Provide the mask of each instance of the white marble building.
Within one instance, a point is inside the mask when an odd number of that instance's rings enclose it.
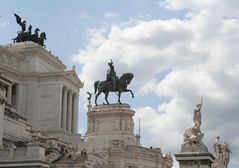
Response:
[[[19,162],[34,155],[38,157],[39,164],[46,168],[50,165],[45,163],[55,159],[60,156],[60,148],[69,150],[72,146],[77,146],[80,137],[77,133],[78,123],[78,110],[79,94],[80,90],[83,86],[74,69],[70,70],[66,70],[66,66],[56,57],[36,43],[30,42],[24,42],[0,46],[0,77],[1,93],[0,116],[0,167],[7,167],[6,163],[15,167],[19,164],[16,160],[20,159]],[[56,152],[50,150],[49,144],[53,150],[51,143],[54,141]],[[51,156],[55,153],[55,158]],[[14,160],[14,164],[10,162]],[[27,165],[23,164],[25,168]]]
[[[163,154],[160,148],[150,148],[142,147],[139,143],[139,136],[134,134],[134,128],[133,117],[135,112],[126,104],[122,104],[94,106],[89,105],[88,118],[88,124],[86,136],[82,137],[77,134],[78,120],[79,94],[83,84],[76,73],[74,67],[70,70],[66,70],[66,66],[56,57],[36,43],[30,42],[22,42],[3,46],[0,46],[0,167],[31,168],[39,167],[44,168],[52,167],[61,168],[73,167],[78,168],[171,168],[173,160],[170,154]]]
[[[66,66],[55,56],[37,44],[30,42],[25,42],[23,43],[16,43],[0,47],[0,72],[4,72],[6,78],[11,82],[7,89],[7,102],[16,113],[27,120],[27,121],[32,127],[40,130],[45,133],[59,136],[67,139],[67,136],[73,134],[77,134],[78,120],[78,113],[79,91],[83,86],[74,69],[70,70],[66,70]]]

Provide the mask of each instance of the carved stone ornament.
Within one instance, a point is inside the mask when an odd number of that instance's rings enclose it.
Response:
[[[0,83],[0,89],[4,91],[6,90],[6,85],[2,83]]]
[[[220,139],[220,136],[217,136],[215,141],[213,145],[214,151],[216,158],[214,162],[213,164],[212,162],[212,168],[227,168],[230,158],[230,155],[231,151],[229,147],[229,144],[227,142],[221,143],[219,139]]]
[[[195,111],[194,109],[194,113],[193,120],[194,124],[193,126],[186,129],[183,136],[184,137],[182,146],[181,150],[182,152],[191,151],[207,151],[207,147],[204,144],[202,140],[204,136],[204,133],[202,133],[200,128],[201,124],[201,114],[202,100],[200,104],[197,105]]]

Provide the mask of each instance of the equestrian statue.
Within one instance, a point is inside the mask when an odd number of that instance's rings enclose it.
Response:
[[[121,104],[120,97],[121,97],[121,93],[126,92],[130,92],[132,96],[133,99],[134,97],[134,95],[132,91],[133,90],[127,89],[127,87],[131,82],[131,81],[133,78],[133,74],[131,73],[125,73],[120,77],[118,78],[114,69],[114,66],[112,60],[108,64],[110,68],[108,69],[106,77],[106,80],[102,81],[95,81],[94,83],[95,95],[96,93],[95,100],[95,104],[98,105],[97,103],[97,99],[100,94],[103,93],[105,94],[105,99],[107,103],[108,104],[109,104],[108,97],[109,92],[115,92],[118,96],[118,103]]]
[[[34,32],[34,34],[32,34],[32,25],[29,25],[28,29],[26,31],[26,21],[24,20],[22,21],[21,17],[19,15],[15,14],[13,15],[16,17],[16,21],[21,27],[21,31],[18,31],[17,33],[17,37],[16,37],[12,39],[14,43],[19,42],[31,41],[39,44],[43,47],[45,47],[44,42],[45,39],[46,41],[46,33],[44,32],[41,33],[39,37],[38,32],[41,30],[37,28],[36,28]]]

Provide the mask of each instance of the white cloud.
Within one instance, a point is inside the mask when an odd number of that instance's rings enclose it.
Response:
[[[104,17],[109,18],[113,18],[117,16],[118,14],[113,12],[107,11],[109,12],[105,12]]]
[[[155,144],[160,146],[167,151],[178,152],[182,141],[182,134],[185,128],[192,124],[192,114],[194,106],[199,102],[201,97],[204,97],[202,131],[205,132],[205,142],[210,149],[215,136],[220,135],[232,145],[232,160],[229,167],[235,166],[236,158],[239,150],[239,146],[235,143],[239,136],[237,133],[239,127],[238,120],[239,116],[238,109],[239,92],[237,92],[239,83],[239,59],[238,55],[239,51],[238,45],[239,39],[238,1],[225,1],[221,0],[217,1],[200,1],[166,0],[162,5],[166,8],[172,10],[177,10],[188,9],[189,13],[184,20],[175,19],[163,20],[139,21],[134,24],[129,26],[115,25],[108,30],[90,31],[89,42],[86,48],[82,50],[75,56],[75,60],[84,65],[83,66],[80,76],[85,83],[86,90],[92,88],[94,80],[101,79],[105,79],[105,75],[107,67],[107,62],[112,58],[114,62],[116,71],[119,75],[127,71],[132,72],[136,75],[133,80],[134,86],[140,96],[154,92],[160,97],[165,96],[170,97],[171,100],[158,105],[158,110],[148,106],[143,107],[139,104],[135,106],[136,112],[136,118],[139,116],[148,122],[143,122],[143,128],[148,130],[151,136],[145,143],[151,145]],[[160,74],[167,69],[171,70],[164,77]]]

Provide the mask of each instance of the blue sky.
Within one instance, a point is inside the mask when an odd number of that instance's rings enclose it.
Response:
[[[239,38],[239,2],[235,0],[190,1],[186,0],[123,0],[119,1],[111,0],[98,2],[91,0],[74,0],[70,1],[62,0],[43,0],[39,1],[33,0],[20,1],[16,0],[2,0],[0,8],[0,45],[9,44],[20,28],[15,22],[14,12],[18,14],[35,28],[39,28],[47,33],[46,49],[50,51],[57,56],[70,68],[75,65],[81,80],[85,82],[85,88],[81,91],[80,110],[80,130],[84,132],[86,127],[86,91],[92,91],[94,80],[104,79],[107,68],[107,62],[112,58],[119,77],[124,71],[133,72],[135,76],[130,87],[134,90],[137,98],[133,99],[126,93],[122,98],[124,102],[128,102],[136,112],[135,123],[136,128],[138,117],[142,117],[142,143],[147,146],[159,146],[166,152],[178,153],[182,142],[184,129],[192,124],[192,113],[196,104],[200,101],[200,97],[204,97],[202,132],[205,132],[204,140],[210,150],[215,136],[221,135],[222,139],[228,141],[232,147],[232,157],[230,167],[235,168],[238,163],[239,148],[238,121],[239,115],[237,106],[239,95],[236,91],[239,83],[239,60],[237,55]],[[116,99],[115,95],[110,95],[112,103]]]
[[[118,1],[111,0],[98,3],[92,0],[87,1],[79,0],[68,1],[64,0],[52,1],[43,0],[39,1],[33,0],[25,0],[24,2],[15,0],[10,0],[8,1],[1,1],[3,2],[0,8],[2,17],[2,22],[6,22],[8,24],[2,29],[0,29],[1,35],[0,43],[2,44],[11,43],[11,38],[15,36],[17,31],[19,30],[19,26],[15,22],[15,18],[12,13],[16,13],[26,20],[28,24],[32,24],[33,28],[38,27],[47,33],[48,40],[46,41],[47,49],[52,51],[56,55],[57,55],[69,66],[73,65],[70,58],[82,48],[86,45],[87,39],[87,29],[95,29],[130,20],[130,18],[137,18],[147,20],[158,18],[166,19],[173,16],[182,17],[184,13],[182,12],[170,12],[160,7],[156,0],[142,0],[134,1],[130,0]],[[105,17],[108,13],[109,17]]]

